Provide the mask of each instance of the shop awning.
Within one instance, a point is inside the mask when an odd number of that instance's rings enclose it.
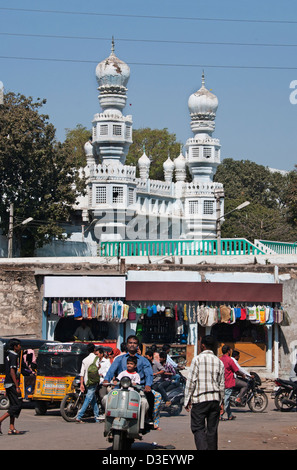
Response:
[[[126,301],[176,301],[235,302],[248,302],[259,303],[282,302],[282,284],[251,283],[207,282],[158,282],[126,281]]]
[[[60,298],[89,298],[87,297],[96,298],[100,297],[109,298],[124,298],[126,294],[126,276],[44,276],[44,297],[49,298],[57,297]]]

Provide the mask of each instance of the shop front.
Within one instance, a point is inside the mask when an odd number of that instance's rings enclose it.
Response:
[[[135,330],[145,346],[153,344],[160,346],[167,343],[171,344],[173,354],[177,361],[185,359],[189,366],[193,355],[200,353],[200,340],[206,334],[213,334],[217,340],[219,356],[223,344],[230,344],[232,348],[240,351],[240,364],[248,368],[259,368],[271,373],[277,369],[279,327],[283,320],[282,299],[282,285],[274,283],[195,282],[153,281],[127,281],[126,286],[126,301],[135,313]]]
[[[81,276],[77,275],[57,276],[44,276],[43,302],[42,307],[43,323],[42,327],[44,339],[63,342],[76,341],[92,341],[113,347],[118,347],[125,335],[124,325],[128,317],[128,307],[125,303],[126,276]]]

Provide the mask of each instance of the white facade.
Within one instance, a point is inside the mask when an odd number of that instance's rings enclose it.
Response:
[[[127,97],[127,84],[130,74],[129,66],[115,56],[113,43],[110,56],[98,64],[96,71],[100,104],[103,112],[95,114],[93,121],[92,142],[86,142],[85,149],[88,164],[85,170],[88,180],[88,192],[86,197],[80,200],[80,206],[85,221],[95,220],[93,225],[95,238],[100,241],[128,239],[168,239],[191,238],[199,239],[214,238],[216,234],[216,220],[223,215],[223,184],[213,182],[213,176],[220,161],[220,141],[212,137],[215,126],[215,118],[218,105],[217,97],[206,89],[203,74],[201,88],[189,98],[188,105],[190,114],[193,137],[188,139],[185,145],[185,156],[182,152],[173,162],[169,157],[164,164],[164,181],[150,180],[150,160],[144,150],[138,161],[139,177],[136,177],[136,167],[125,165],[126,156],[132,141],[132,116],[125,116],[121,113],[125,106]],[[193,181],[186,181],[188,167]]]

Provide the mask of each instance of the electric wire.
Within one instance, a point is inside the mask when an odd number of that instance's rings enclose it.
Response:
[[[252,43],[232,42],[210,41],[189,41],[173,40],[151,39],[142,39],[136,38],[132,39],[128,38],[114,38],[118,42],[137,42],[135,43],[143,42],[145,43],[170,44],[209,45],[222,46],[236,46],[243,47],[241,46],[254,47],[297,47],[297,44],[269,43]],[[106,41],[110,41],[110,38],[103,37],[85,36],[52,35],[48,34],[17,33],[1,32],[0,33],[1,36],[9,36],[30,37],[50,39],[66,39],[83,40]]]
[[[170,16],[152,15],[126,14],[114,13],[90,12],[66,11],[58,10],[36,9],[16,8],[4,7],[0,7],[0,10],[5,11],[12,11],[21,12],[55,14],[73,15],[92,16],[117,17],[150,19],[169,20],[189,21],[224,22],[247,23],[257,23],[264,24],[262,23],[273,24],[297,24],[297,21],[291,20],[279,20],[271,19],[273,20],[261,19],[223,18],[195,17]]]
[[[297,70],[297,66],[266,66],[232,65],[208,64],[196,64],[166,63],[132,62],[129,61],[125,62],[129,65],[138,66],[144,66],[173,67],[211,68],[239,69],[269,70]],[[98,60],[76,59],[45,58],[43,57],[30,57],[8,56],[0,55],[0,59],[20,60],[37,61],[65,62],[68,63],[81,63],[98,64]]]

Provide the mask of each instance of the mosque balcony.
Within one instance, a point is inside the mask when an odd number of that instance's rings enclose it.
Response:
[[[90,180],[111,181],[111,180],[116,181],[120,180],[124,182],[131,183],[131,182],[136,183],[136,166],[120,165],[115,165],[93,164],[90,168],[90,177],[89,175]]]
[[[191,182],[189,183],[185,183],[185,191],[184,193],[185,197],[192,197],[196,196],[203,197],[205,196],[210,197],[214,197],[215,191],[222,188],[222,184],[217,182]]]
[[[148,180],[137,179],[137,192],[141,192],[160,196],[166,196],[168,197],[173,196],[174,187],[174,183],[156,180],[146,179]]]

